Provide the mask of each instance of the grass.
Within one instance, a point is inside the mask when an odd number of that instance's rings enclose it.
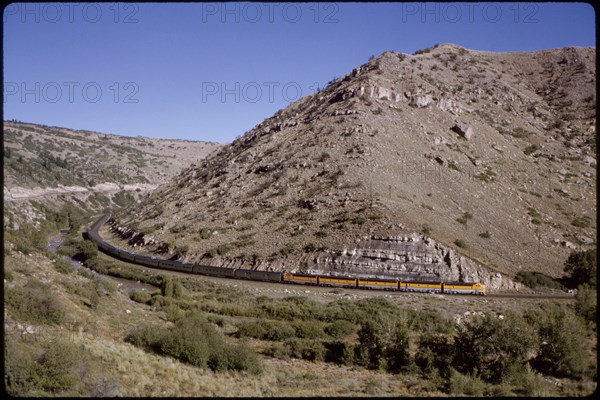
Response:
[[[469,212],[465,212],[462,216],[456,219],[456,221],[462,224],[466,225],[468,221],[469,220],[473,218],[473,215]]]
[[[496,175],[496,173],[492,171],[490,167],[486,167],[484,171],[484,172],[481,173],[475,176],[477,178],[487,183],[494,181],[494,179]]]
[[[589,228],[591,225],[591,221],[589,217],[585,216],[581,217],[577,217],[575,218],[571,221],[571,225],[580,228]]]
[[[538,150],[539,150],[539,146],[534,144],[530,145],[529,145],[523,150],[524,154],[529,155],[530,155]]]
[[[461,248],[465,248],[467,247],[467,243],[464,240],[460,239],[456,239],[454,242],[455,245]]]

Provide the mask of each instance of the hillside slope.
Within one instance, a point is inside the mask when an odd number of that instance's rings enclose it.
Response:
[[[510,279],[519,271],[538,271],[560,277],[565,259],[573,248],[585,247],[596,242],[595,48],[566,48],[527,53],[498,53],[469,50],[448,43],[410,55],[387,52],[330,83],[323,91],[304,98],[277,113],[234,142],[187,169],[135,206],[119,214],[111,230],[127,240],[140,231],[134,242],[151,252],[185,255],[185,259],[222,266],[415,279],[479,280],[496,289],[517,287]]]
[[[3,131],[4,159],[4,190],[5,224],[12,217],[11,227],[18,225],[18,220],[33,220],[38,216],[31,202],[45,203],[58,208],[65,204],[71,204],[85,211],[96,213],[111,207],[120,207],[130,203],[140,195],[154,189],[160,184],[167,182],[185,167],[220,147],[219,143],[118,136],[86,131],[80,131],[27,123],[4,121]]]

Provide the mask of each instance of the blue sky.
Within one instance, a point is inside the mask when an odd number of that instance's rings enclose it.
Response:
[[[369,57],[389,50],[408,53],[440,43],[454,43],[470,49],[494,51],[528,51],[569,46],[595,47],[595,15],[592,7],[585,3],[256,3],[12,3],[3,12],[4,118],[64,127],[125,135],[229,142],[284,107],[367,61]]]

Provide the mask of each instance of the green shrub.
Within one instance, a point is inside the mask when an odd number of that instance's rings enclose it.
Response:
[[[388,370],[392,372],[397,372],[408,365],[410,362],[408,351],[409,342],[408,337],[408,330],[406,326],[403,322],[396,322],[392,319],[376,315],[372,319],[368,320],[361,328],[358,333],[358,344],[355,348],[355,359],[358,364],[370,369]]]
[[[145,291],[141,290],[132,290],[129,295],[130,299],[136,302],[140,303],[145,304],[149,302],[151,298],[150,294]]]
[[[415,356],[415,364],[425,373],[434,375],[439,374],[444,377],[448,377],[453,363],[454,351],[452,339],[446,335],[441,334],[423,333],[419,336],[418,346],[418,350]]]
[[[587,321],[594,324],[596,323],[597,311],[597,293],[595,289],[592,289],[588,284],[584,284],[579,286],[577,291],[576,298],[576,303],[575,308],[577,315],[583,318]]]
[[[540,286],[562,290],[564,288],[562,284],[557,280],[547,275],[540,272],[530,271],[519,271],[515,277],[515,280],[531,288],[535,288]]]
[[[492,236],[491,235],[487,229],[486,231],[478,234],[478,236],[482,237],[483,238],[488,239]]]
[[[289,339],[284,343],[289,349],[289,354],[291,357],[303,359],[311,361],[324,361],[326,353],[326,349],[324,345],[321,341],[314,340],[293,338],[294,339]]]
[[[358,326],[349,321],[345,320],[337,320],[325,327],[324,332],[330,336],[335,339],[342,339],[347,337],[357,332]]]
[[[456,221],[462,224],[467,224],[468,220],[472,219],[473,217],[474,216],[470,213],[468,212],[464,212],[462,216],[456,219]]]
[[[586,228],[590,227],[591,223],[589,218],[584,216],[585,217],[578,217],[576,218],[571,221],[571,225],[581,228]]]
[[[94,258],[98,256],[98,249],[96,244],[92,241],[86,240],[87,241],[80,242],[78,248],[78,252],[74,257],[82,261],[86,261],[86,260]]]
[[[538,150],[539,150],[539,146],[534,144],[527,146],[524,150],[524,154],[529,155],[533,153]]]
[[[485,384],[478,376],[468,373],[464,375],[453,369],[452,368],[448,385],[448,392],[453,395],[463,395],[481,397],[483,396],[485,388]]]
[[[515,369],[521,368],[528,359],[531,350],[535,350],[537,341],[536,331],[520,316],[511,312],[506,314],[503,319],[488,313],[481,317],[477,317],[468,320],[459,326],[455,340],[455,366],[462,372],[472,374],[477,371],[482,379],[491,382],[500,382],[508,375],[514,373]]]
[[[461,248],[466,248],[467,246],[467,242],[461,239],[456,239],[454,242],[455,245]]]
[[[325,360],[328,362],[331,362],[342,365],[350,366],[354,364],[354,356],[355,350],[353,344],[342,341],[335,341],[326,344],[327,351]]]
[[[257,321],[243,321],[237,324],[238,331],[236,333],[236,337],[251,337],[257,339],[262,339],[265,335],[269,327],[269,323],[263,320]]]
[[[296,332],[294,328],[287,323],[280,322],[276,322],[269,325],[268,329],[265,333],[263,337],[265,340],[276,341],[280,341],[291,338],[295,337]]]
[[[81,371],[89,368],[88,363],[89,356],[83,348],[73,343],[63,340],[54,340],[50,342],[44,342],[40,351],[37,355],[28,348],[17,342],[10,340],[5,349],[5,381],[7,392],[16,396],[34,396],[38,397],[45,392],[56,394],[72,388],[81,380]]]
[[[509,382],[515,387],[515,391],[519,393],[520,395],[530,397],[540,397],[549,395],[549,385],[541,374],[535,372],[527,365],[525,373],[515,374],[513,378]]]
[[[7,288],[5,292],[5,305],[8,309],[17,318],[35,323],[56,324],[63,322],[66,313],[64,307],[51,292],[49,287],[45,284],[31,280],[23,287]]]
[[[298,321],[294,322],[293,326],[295,330],[295,336],[306,339],[320,339],[326,337],[324,330],[324,324],[320,322],[312,320],[313,321]]]
[[[288,243],[279,250],[279,254],[283,255],[281,256],[286,256],[295,252],[295,247],[293,244],[289,243]]]
[[[55,260],[54,265],[55,270],[59,272],[64,274],[68,274],[72,272],[73,270],[71,263],[61,258],[59,258]]]
[[[559,377],[569,377],[577,379],[583,377],[589,362],[586,345],[585,327],[581,321],[570,309],[553,304],[548,304],[539,309],[527,311],[526,317],[533,326],[537,327],[539,340],[539,352],[532,364],[539,372]]]
[[[590,249],[583,251],[572,251],[565,263],[564,271],[566,275],[565,280],[570,288],[574,288],[582,284],[587,284],[596,289],[597,260],[596,262],[596,249]]]
[[[184,318],[180,318],[175,322],[175,326],[170,328],[154,328],[147,326],[141,326],[126,337],[126,341],[140,347],[169,356],[198,367],[207,367],[215,371],[239,370],[251,373],[260,373],[261,367],[257,356],[243,344],[233,347],[227,344],[213,326],[202,316],[196,313],[192,313]]]

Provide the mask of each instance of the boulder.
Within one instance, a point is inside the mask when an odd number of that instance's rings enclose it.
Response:
[[[464,138],[468,140],[472,137],[473,133],[473,129],[472,128],[469,124],[463,123],[456,123],[452,128],[452,130]]]
[[[424,94],[420,94],[412,97],[410,103],[411,105],[419,107],[425,107],[432,103],[433,99],[431,95],[430,94],[422,95]]]
[[[597,166],[596,165],[596,159],[590,156],[587,156],[587,155],[583,157],[583,161],[584,163],[593,167]]]

